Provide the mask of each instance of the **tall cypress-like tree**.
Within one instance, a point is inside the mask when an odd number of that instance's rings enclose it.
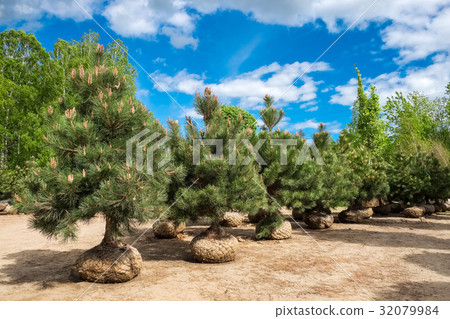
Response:
[[[32,214],[31,225],[49,237],[59,237],[64,240],[75,239],[79,222],[88,221],[97,216],[102,216],[105,220],[105,231],[103,240],[100,245],[85,253],[77,263],[77,269],[81,278],[91,281],[108,282],[126,281],[139,273],[141,260],[139,253],[133,248],[122,245],[118,238],[131,229],[134,224],[145,222],[163,211],[166,198],[166,185],[168,181],[166,170],[162,169],[151,173],[127,161],[127,142],[137,134],[146,129],[151,133],[166,135],[166,131],[145,107],[131,95],[130,86],[124,75],[119,73],[117,69],[105,67],[109,55],[105,54],[103,46],[99,45],[91,57],[96,63],[95,67],[85,70],[83,66],[72,70],[70,77],[71,88],[79,93],[77,103],[61,98],[59,107],[48,106],[44,138],[47,146],[55,154],[44,168],[36,168],[27,179],[27,192],[15,196],[20,211]],[[123,269],[112,267],[104,273],[121,254],[125,254],[121,260]],[[154,153],[155,163],[163,157],[163,148]],[[122,273],[124,268],[129,269],[127,274]],[[138,148],[137,141],[132,145]]]
[[[381,109],[379,102],[379,98],[376,92],[376,88],[373,86],[370,87],[370,96],[368,97],[365,91],[361,75],[358,69],[356,67],[358,85],[357,92],[357,98],[353,106],[352,122],[350,124],[351,132],[355,133],[359,140],[360,144],[365,146],[373,154],[378,153],[385,145],[387,137],[386,138],[385,125],[380,117]]]

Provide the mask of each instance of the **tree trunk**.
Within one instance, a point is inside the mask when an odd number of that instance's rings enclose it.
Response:
[[[116,242],[113,237],[112,234],[112,222],[110,218],[106,217],[105,216],[106,221],[105,226],[105,230],[104,237],[102,241],[101,245],[106,246],[116,244]]]

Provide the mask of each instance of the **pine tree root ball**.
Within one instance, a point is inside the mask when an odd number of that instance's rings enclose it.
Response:
[[[303,220],[303,213],[302,209],[298,208],[293,208],[292,211],[292,215],[294,219],[299,221]]]
[[[153,232],[155,237],[161,239],[167,239],[176,238],[179,233],[183,232],[186,226],[184,222],[178,223],[171,221],[168,220],[164,221],[159,221],[153,224]]]
[[[228,227],[236,227],[241,226],[245,218],[244,215],[238,212],[226,212],[223,217],[223,218],[220,223],[221,226]]]
[[[414,207],[409,207],[403,210],[403,214],[405,217],[412,218],[419,218],[424,216],[426,212],[424,208],[422,207],[416,206],[412,206]]]
[[[372,199],[367,201],[363,201],[362,203],[362,207],[367,208],[372,208],[380,206],[380,200],[378,198],[374,198]]]
[[[435,212],[443,212],[450,211],[450,204],[444,203],[436,203],[434,204],[435,210]]]
[[[310,229],[323,229],[331,227],[334,221],[334,218],[332,214],[324,212],[305,212],[303,215],[303,220]]]
[[[426,204],[420,206],[425,210],[425,215],[430,215],[435,213],[436,211],[434,205]]]
[[[238,240],[233,236],[222,231],[218,232],[214,230],[211,227],[194,238],[190,244],[191,251],[195,260],[202,263],[220,263],[229,262],[235,260],[237,250]]]
[[[288,239],[292,237],[292,226],[290,222],[286,220],[281,224],[281,226],[272,230],[269,235],[261,239],[279,240],[283,240]],[[260,233],[260,224],[257,224],[256,227],[255,233],[258,234]]]
[[[361,223],[363,220],[368,219],[372,217],[374,212],[373,212],[372,208],[361,208],[359,209],[348,209],[343,211],[338,214],[339,221],[342,223]]]
[[[129,281],[138,275],[142,268],[142,257],[136,248],[126,245],[121,246],[113,245],[99,245],[82,254],[76,262],[74,269],[77,276],[81,279],[89,282],[106,283],[120,283]]]

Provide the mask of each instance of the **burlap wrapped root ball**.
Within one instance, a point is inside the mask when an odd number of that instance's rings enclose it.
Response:
[[[89,282],[106,283],[121,283],[131,280],[139,274],[142,268],[142,258],[137,249],[131,246],[127,245],[120,246],[116,245],[99,245],[82,254],[75,263],[74,269],[77,276],[81,279]]]
[[[280,240],[288,239],[292,237],[292,226],[290,222],[286,220],[280,225],[281,226],[271,230],[269,234],[261,239]],[[259,222],[256,226],[255,233],[259,234],[261,230],[261,225]]]
[[[211,227],[200,234],[193,239],[190,244],[190,248],[194,258],[196,261],[204,263],[218,263],[229,262],[235,260],[237,251],[238,241],[234,236],[227,234],[221,229],[218,232],[216,228]]]
[[[357,209],[348,209],[343,211],[338,214],[339,221],[342,223],[361,223],[363,220],[368,219],[372,217],[374,213],[372,208],[361,208]]]
[[[416,206],[412,206],[414,207],[409,207],[403,210],[403,214],[405,217],[412,218],[419,218],[424,216],[426,212],[424,207]]]
[[[182,222],[178,223],[173,221],[167,220],[163,221],[159,221],[153,224],[153,232],[155,237],[161,239],[165,239],[176,238],[179,233],[183,232],[186,226],[184,222]]]
[[[220,223],[221,226],[228,227],[236,227],[241,226],[245,218],[244,215],[239,212],[226,212],[223,217],[223,218]]]
[[[303,215],[303,220],[310,229],[323,229],[331,227],[331,226],[334,222],[334,218],[332,214],[328,212],[318,212],[312,211],[314,212],[305,212]]]

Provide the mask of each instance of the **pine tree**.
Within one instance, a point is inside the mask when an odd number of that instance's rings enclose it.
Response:
[[[285,114],[285,113],[282,109],[278,109],[273,106],[274,98],[271,96],[267,95],[265,95],[264,100],[265,107],[260,111],[260,115],[264,123],[263,127],[261,128],[264,130],[269,130],[269,132],[272,132],[273,128],[281,121]]]
[[[166,196],[166,185],[168,181],[166,170],[162,169],[151,173],[144,169],[140,170],[136,164],[128,166],[126,155],[126,146],[129,139],[145,129],[166,136],[166,131],[146,108],[130,94],[130,87],[125,77],[116,70],[104,66],[109,55],[105,54],[103,46],[99,45],[91,58],[98,63],[94,68],[86,70],[82,66],[71,71],[70,80],[73,89],[79,91],[79,98],[76,104],[61,98],[59,108],[48,107],[44,139],[54,155],[45,167],[36,169],[27,179],[27,193],[16,195],[19,211],[32,214],[32,226],[50,237],[59,237],[64,240],[75,239],[79,222],[86,222],[99,215],[105,217],[105,233],[101,245],[88,252],[90,258],[108,259],[103,252],[109,250],[117,252],[116,247],[123,247],[118,238],[131,229],[134,224],[145,222],[163,212]],[[114,267],[101,279],[106,282],[126,280],[114,277]],[[157,162],[163,155],[163,149],[155,151],[154,157]],[[84,274],[82,278],[88,280],[96,280],[92,276]],[[100,275],[102,271],[88,270],[88,272]],[[133,247],[131,253],[139,255]],[[58,108],[65,111],[57,112]],[[138,271],[139,267],[131,268]]]
[[[287,176],[292,175],[296,169],[296,162],[299,152],[297,151],[303,147],[305,140],[301,134],[294,135],[287,131],[278,130],[272,131],[261,130],[258,135],[259,141],[265,141],[260,148],[259,153],[265,162],[260,167],[259,173],[261,175],[268,194],[268,205],[260,208],[257,215],[252,218],[256,223],[258,220],[256,238],[270,238],[270,234],[272,234],[278,229],[284,225],[284,218],[281,213],[282,207],[287,204],[281,194],[283,187],[283,179]],[[290,232],[285,235],[290,237]],[[287,239],[285,238],[273,238],[276,239]]]
[[[312,160],[314,157],[308,154],[310,160],[305,160],[301,165],[297,165],[294,173],[284,178],[282,182],[283,186],[282,195],[286,204],[303,212],[307,213],[330,214],[330,209],[335,207],[346,206],[355,193],[355,189],[350,179],[350,172],[348,168],[345,164],[345,159],[340,154],[334,142],[329,138],[329,134],[321,124],[318,132],[314,134],[314,141],[318,142],[321,160]]]
[[[204,108],[206,131],[201,131],[189,117],[186,121],[186,138],[180,135],[179,123],[170,121],[171,130],[172,148],[180,150],[174,154],[178,165],[186,165],[186,180],[176,193],[176,197],[180,198],[173,207],[173,216],[181,220],[196,220],[200,218],[209,218],[212,222],[210,229],[192,242],[192,250],[197,260],[207,262],[222,262],[234,259],[235,250],[234,245],[226,245],[226,255],[216,256],[212,259],[206,259],[196,253],[196,247],[208,241],[208,237],[228,241],[231,237],[224,232],[219,223],[225,212],[229,211],[254,212],[259,205],[264,205],[265,195],[255,162],[245,163],[246,158],[251,155],[245,145],[244,138],[251,143],[255,143],[256,135],[251,129],[245,128],[242,119],[235,123],[224,119],[220,110],[216,112],[212,110]],[[205,90],[205,96],[196,98],[197,105],[211,105],[209,101],[217,101],[217,97],[211,95],[210,90]],[[221,147],[208,145],[209,140],[216,140],[223,144],[223,154],[216,156]],[[220,249],[216,253],[221,254]]]
[[[204,92],[203,98],[198,91],[195,95],[195,102],[194,107],[198,114],[202,115],[206,126],[208,125],[213,116],[219,108],[220,104],[216,96],[211,94],[211,89],[207,87]]]

